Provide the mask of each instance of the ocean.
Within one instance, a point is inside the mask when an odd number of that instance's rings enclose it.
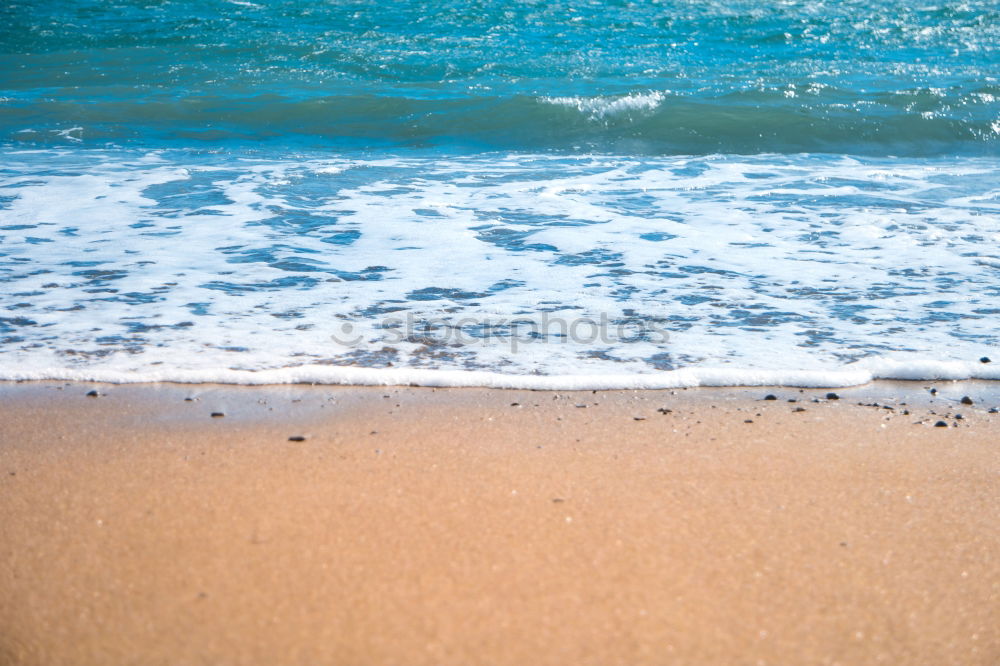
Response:
[[[270,383],[297,382],[578,389],[740,385],[847,386],[875,379],[1000,379],[1000,3],[990,0],[915,3],[902,0],[427,2],[9,0],[0,6],[0,379]]]

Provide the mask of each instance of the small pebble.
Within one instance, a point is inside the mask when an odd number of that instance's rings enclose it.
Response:
[[[770,401],[777,400],[777,397],[773,394],[767,394],[763,399],[767,401]]]
[[[935,423],[935,427],[947,427],[947,423],[942,420],[940,420]]]
[[[991,362],[991,360],[989,357],[985,357],[985,356],[980,358],[980,362],[986,364]]]
[[[184,397],[184,401],[188,402],[192,402],[193,400],[194,399],[190,397],[186,397],[185,399]]]
[[[1000,413],[1000,410],[997,409],[999,408],[993,407],[988,410],[988,413],[994,414],[996,413]]]
[[[639,416],[635,416],[632,418],[636,421],[641,421],[646,420],[645,417]]]
[[[839,397],[840,398],[838,394],[833,392],[831,392],[826,394],[826,398],[829,400],[839,400]]]
[[[212,418],[221,418],[225,416],[225,414],[221,412],[212,412],[211,415]]]
[[[963,404],[967,405],[971,405],[973,404],[973,400],[968,396],[963,396],[960,401]]]
[[[931,387],[930,392],[932,395],[936,395],[938,391],[937,390],[936,388],[932,388]]]
[[[802,407],[797,407],[792,411],[797,412],[802,412],[806,411],[806,409]]]
[[[657,411],[662,414],[665,414],[672,413],[672,410],[668,408],[658,408]]]
[[[96,390],[91,390],[85,395],[88,397],[101,397],[99,396],[103,395]]]
[[[743,421],[745,422],[744,423],[750,424],[748,423],[753,423],[753,420],[751,419],[747,419]]]
[[[963,420],[964,418],[962,414],[955,414],[954,418],[957,420]]]
[[[512,402],[509,406],[516,407],[520,406],[520,403],[516,402]]]
[[[304,442],[306,438],[304,436],[298,435],[294,435],[296,436],[290,436],[287,441],[294,442]]]

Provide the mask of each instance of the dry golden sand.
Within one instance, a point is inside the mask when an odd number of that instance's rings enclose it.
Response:
[[[762,389],[592,393],[313,387],[107,386],[38,383],[0,385],[0,664],[514,664],[998,664],[1000,657],[1000,417],[986,412],[987,402],[960,406],[953,391],[899,405],[905,395],[927,395],[922,387],[876,386],[823,401],[824,391]],[[879,395],[896,395],[895,409],[855,405]],[[932,427],[946,413],[949,428]]]

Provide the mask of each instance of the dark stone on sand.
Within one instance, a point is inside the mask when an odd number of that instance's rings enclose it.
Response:
[[[770,401],[777,400],[777,397],[773,394],[767,394],[763,399],[767,401]]]
[[[287,441],[294,442],[304,442],[306,438],[305,437],[300,435],[295,435],[297,436],[290,436]]]
[[[186,397],[185,399],[184,397],[184,401],[188,402],[192,402],[194,399],[190,397]]]
[[[632,418],[636,421],[641,421],[646,420],[646,418],[641,416],[635,416]]]
[[[831,392],[826,394],[826,399],[831,400],[839,400],[840,398],[838,394],[833,392]]]
[[[792,411],[797,412],[802,412],[806,411],[806,409],[802,407],[797,407]]]
[[[988,413],[994,414],[996,413],[1000,413],[1000,409],[996,408],[997,407],[993,407],[988,410]]]
[[[991,362],[991,360],[989,357],[985,357],[985,356],[980,358],[980,362],[986,364]]]
[[[908,415],[910,414],[909,410],[903,410],[902,414],[904,415]]]
[[[667,414],[672,413],[672,409],[666,408],[658,408],[657,411],[658,412],[662,414]]]
[[[102,395],[96,390],[91,390],[85,395],[88,397],[99,397]]]
[[[960,401],[963,404],[967,405],[971,405],[973,404],[973,400],[968,396],[963,396]]]
[[[935,427],[947,427],[947,423],[942,420],[940,420],[935,423]]]
[[[221,418],[225,416],[225,414],[221,412],[212,412],[210,416],[213,418]]]
[[[960,414],[955,414],[954,418],[957,420],[962,420],[964,419],[963,415],[959,413]]]
[[[749,423],[753,423],[753,420],[751,419],[748,419],[744,420],[744,423],[751,424]]]
[[[936,388],[932,388],[931,387],[930,392],[932,395],[936,395],[938,391],[937,390]]]
[[[516,407],[520,406],[520,403],[516,402],[512,402],[509,406]]]

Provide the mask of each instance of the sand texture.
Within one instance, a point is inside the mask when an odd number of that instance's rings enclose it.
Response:
[[[395,388],[150,386],[26,383],[0,386],[0,664],[193,664],[528,664],[1000,664],[1000,415],[987,412],[995,396],[982,387],[946,389],[931,398],[923,386],[890,386],[840,392],[758,389],[576,393]],[[957,401],[967,391],[975,404]]]

